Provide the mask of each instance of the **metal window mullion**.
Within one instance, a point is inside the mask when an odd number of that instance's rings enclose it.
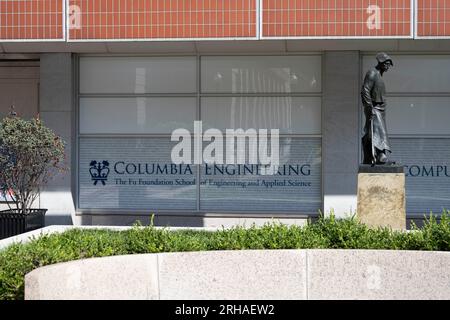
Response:
[[[196,71],[197,73],[197,79],[196,85],[197,93],[196,98],[197,96],[197,112],[196,119],[202,121],[201,110],[201,57],[198,53],[196,61],[197,65]],[[196,185],[197,191],[197,196],[196,211],[199,213],[201,209],[200,205],[201,201],[201,187],[200,183],[201,175],[201,166],[203,166],[198,164],[196,165],[197,169],[197,181]]]
[[[76,158],[75,170],[76,170],[75,174],[76,178],[76,193],[75,213],[80,209],[80,167],[79,169],[80,161],[80,120],[79,116],[80,112],[79,113],[80,93],[80,58],[77,54],[74,59],[75,61],[74,66],[75,70],[74,71],[74,75],[75,79],[73,79],[74,83],[75,100],[75,123],[76,137],[75,141],[76,145],[75,147],[76,153],[75,159]]]
[[[83,133],[85,134],[80,134],[80,138],[84,139],[89,138],[102,138],[107,139],[128,138],[170,138],[172,134],[168,133],[152,133],[144,134],[146,133],[135,134],[131,133],[129,134],[117,133],[118,134],[113,133]]]
[[[119,94],[113,93],[80,93],[79,96],[81,98],[184,98],[184,97],[188,98],[197,97],[197,93],[144,93],[140,94],[128,93]]]
[[[394,92],[392,93],[387,93],[386,96],[389,97],[401,97],[405,98],[410,97],[425,97],[423,98],[430,97],[450,97],[450,92],[437,92],[435,93],[431,92],[413,93],[415,92],[407,93]]]
[[[391,134],[390,137],[392,139],[450,139],[450,134],[422,134],[424,135],[416,134]]]
[[[316,93],[237,93],[217,92],[213,92],[209,93],[201,93],[200,96],[201,98],[214,97],[268,97],[321,97],[324,95],[320,92]]]

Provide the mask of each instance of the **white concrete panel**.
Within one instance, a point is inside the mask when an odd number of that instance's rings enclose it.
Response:
[[[102,42],[70,42],[66,43],[66,45],[68,53],[69,52],[80,53],[107,53],[108,49],[106,43]]]
[[[348,218],[356,214],[357,204],[357,195],[324,195],[324,212],[325,216],[329,216],[332,212],[336,217],[341,218]]]
[[[8,43],[2,43],[3,48],[5,53],[25,53],[29,52],[54,53],[72,52],[87,53],[106,53],[108,52],[107,48],[105,44],[100,42],[98,43],[79,43],[57,42],[10,42]]]
[[[0,52],[20,53],[31,52],[63,52],[86,53],[128,53],[132,54],[141,53],[193,53],[197,52],[201,54],[210,53],[273,53],[296,52],[352,50],[369,51],[427,51],[450,51],[450,42],[446,40],[411,40],[407,39],[373,40],[356,39],[344,40],[331,39],[333,40],[319,39],[312,40],[288,39],[286,40],[242,40],[232,41],[228,40],[200,41],[159,41],[137,42],[127,41],[105,42],[3,42],[0,46]]]
[[[17,53],[40,52],[70,52],[70,48],[68,47],[67,43],[63,42],[9,42],[2,43],[5,53]]]
[[[285,41],[281,40],[260,41],[250,40],[245,41],[200,41],[196,42],[196,46],[198,53],[218,53],[222,54],[227,53],[265,53],[269,52],[276,53],[281,53],[285,52]]]
[[[44,209],[48,209],[46,216],[46,225],[59,225],[57,224],[71,225],[73,222],[72,218],[75,214],[75,209],[74,200],[70,188],[66,188],[56,187],[53,192],[52,190],[47,191],[44,189],[41,193],[39,199],[35,202],[39,202],[39,207]],[[67,191],[62,191],[65,189]]]
[[[40,63],[39,61],[40,57],[40,54],[32,53],[15,53],[11,54],[7,53],[0,53],[1,66],[2,65],[9,65],[16,66],[14,65],[25,66],[30,66],[39,67]]]
[[[444,271],[450,269],[450,252],[403,251],[397,250],[328,250],[253,250],[147,254],[109,257],[79,260],[47,266],[36,269],[25,276],[25,299],[29,300],[50,299],[64,299],[68,300],[81,299],[106,299],[185,300],[200,299],[265,300],[305,300],[331,299],[348,300],[372,299],[381,300],[392,299],[399,300],[448,299],[450,292],[450,273]]]
[[[419,40],[415,39],[416,40],[399,40],[398,45],[398,51],[407,52],[415,51],[420,52],[418,51],[425,52],[448,52],[450,49],[450,41],[441,39],[439,40],[423,39]]]
[[[418,251],[384,250],[308,250],[308,299],[313,300],[339,299],[344,300],[399,300],[448,299],[450,292],[450,273],[445,271],[450,269],[450,252],[422,252]]]
[[[182,41],[161,42],[159,41],[150,41],[146,42],[110,42],[106,43],[106,48],[109,53],[135,53],[133,54],[142,53],[195,53],[196,50],[194,42]]]
[[[159,261],[160,299],[164,300],[181,299],[226,299],[263,300],[277,299],[281,300],[300,299],[306,299],[306,252],[293,250],[267,251],[224,251],[189,253],[159,254]]]
[[[398,40],[361,40],[355,39],[353,40],[287,40],[287,51],[290,52],[315,51],[332,51],[349,50],[372,51],[384,50],[387,51],[393,51],[397,50],[398,46]]]
[[[26,276],[27,288],[25,292],[25,299],[30,300],[95,300],[99,299],[122,300],[130,299],[149,300],[154,300],[159,298],[157,255],[141,255],[133,257],[133,264],[128,256],[123,256],[89,259],[73,262],[58,264],[45,267],[30,273]]]

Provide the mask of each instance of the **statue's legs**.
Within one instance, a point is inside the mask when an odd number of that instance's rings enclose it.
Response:
[[[362,138],[363,164],[372,164],[372,148],[370,139],[367,135]]]
[[[372,164],[372,147],[370,143],[367,143],[367,139],[363,139],[363,164]],[[385,164],[389,163],[387,154],[387,150],[380,150],[377,148],[375,148],[375,163],[378,164]]]
[[[387,165],[392,165],[397,164],[395,163],[397,162],[388,160],[387,152],[390,151],[385,149],[386,150],[380,150],[376,148],[376,154],[377,152],[376,159],[376,164]]]
[[[382,150],[376,149],[377,157],[377,164],[385,164],[388,160],[388,158],[386,154],[386,150],[380,151]]]

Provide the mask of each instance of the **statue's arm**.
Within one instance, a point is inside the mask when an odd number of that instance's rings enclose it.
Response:
[[[375,74],[376,73],[371,70],[366,74],[363,84],[361,94],[362,102],[365,108],[373,108],[371,96],[371,92],[374,86],[375,82]]]

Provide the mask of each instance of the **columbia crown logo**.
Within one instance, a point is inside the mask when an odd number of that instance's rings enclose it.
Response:
[[[108,178],[108,176],[110,172],[109,166],[109,162],[104,160],[105,161],[99,162],[94,160],[90,162],[90,168],[89,170],[92,180],[96,186],[99,181],[104,185],[105,185]]]

